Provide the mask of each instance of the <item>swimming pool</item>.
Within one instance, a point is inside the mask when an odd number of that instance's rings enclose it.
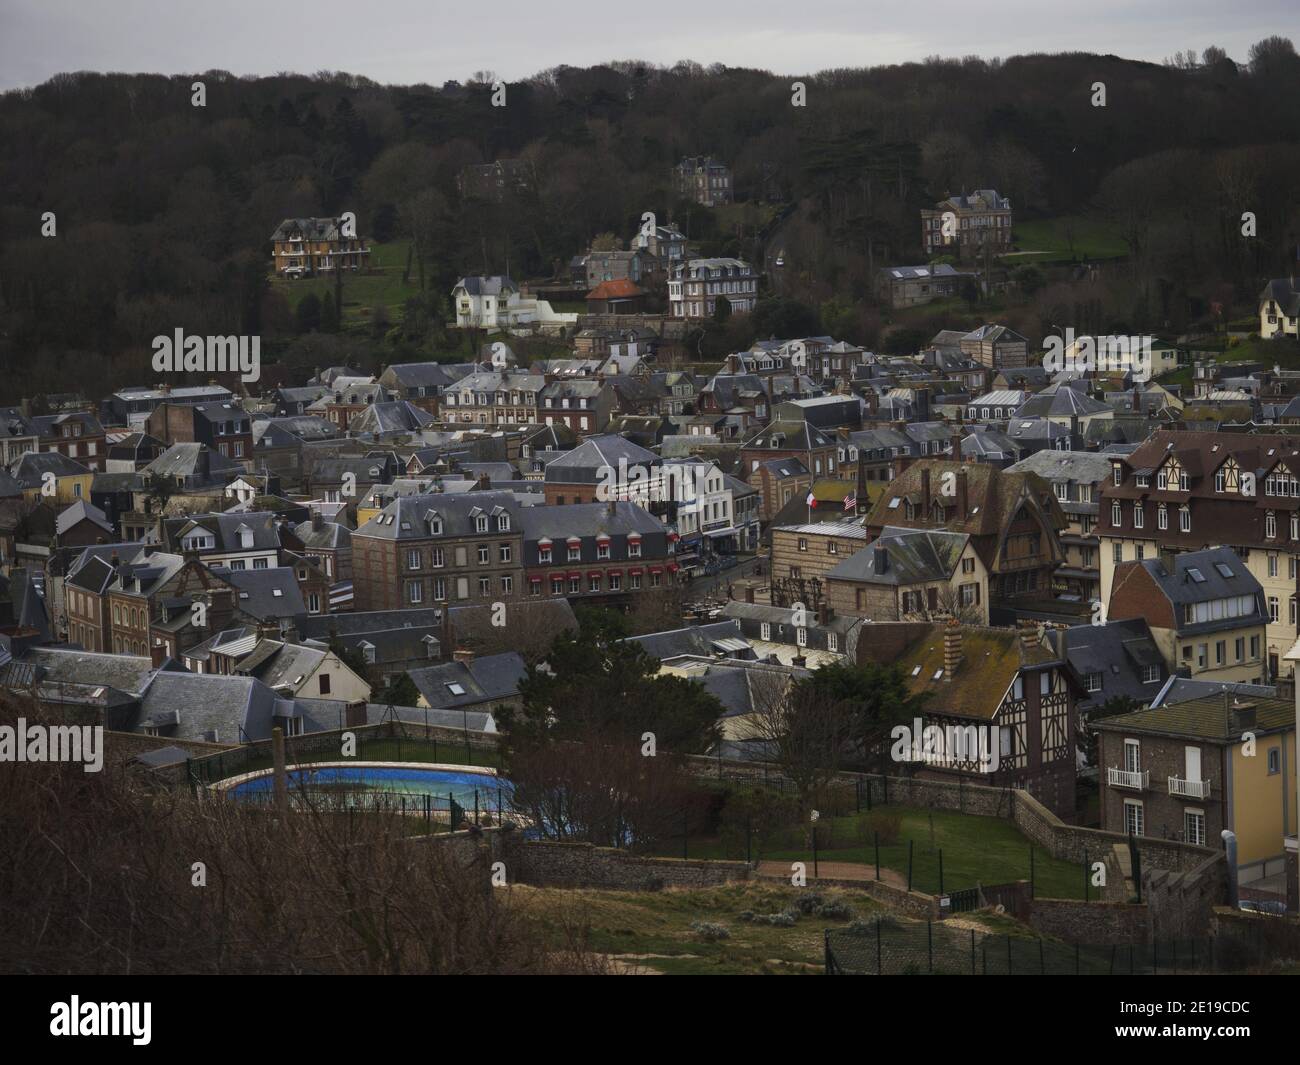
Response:
[[[511,783],[487,768],[419,763],[318,763],[293,766],[287,770],[289,799],[292,805],[313,805],[338,809],[388,810],[443,819],[456,808],[472,818],[475,810],[495,822],[502,807],[509,814]],[[265,770],[221,782],[215,788],[240,802],[267,803],[273,800],[273,771]]]

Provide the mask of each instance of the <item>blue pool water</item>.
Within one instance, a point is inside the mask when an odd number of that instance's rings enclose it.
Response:
[[[288,771],[290,799],[310,797],[330,804],[365,808],[396,807],[415,813],[427,808],[446,812],[450,799],[466,810],[496,811],[503,802],[508,810],[511,786],[509,781],[494,775],[464,771],[412,767],[350,766],[300,766]],[[273,787],[272,775],[267,773],[236,784],[226,792],[233,798],[255,802],[270,801]]]

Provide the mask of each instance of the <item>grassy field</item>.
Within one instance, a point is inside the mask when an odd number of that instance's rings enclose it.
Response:
[[[559,939],[567,930],[584,929],[589,948],[610,957],[613,965],[624,970],[679,975],[788,975],[821,974],[824,961],[824,929],[846,927],[852,919],[870,919],[887,911],[861,893],[834,889],[818,892],[826,902],[844,904],[851,917],[834,918],[815,914],[800,915],[793,925],[784,927],[741,920],[740,913],[773,914],[795,907],[803,891],[768,883],[748,882],[701,889],[669,889],[657,892],[629,892],[513,887],[515,902],[537,914]],[[993,934],[1032,935],[1024,926],[991,913],[963,915],[962,924]],[[710,939],[690,926],[699,921],[726,927],[727,938]]]
[[[882,814],[901,816],[897,842],[879,847],[881,870],[892,870],[906,879],[911,842],[912,882],[914,889],[936,895],[940,890],[940,851],[943,863],[943,890],[948,892],[1030,878],[1030,842],[1007,820],[900,806],[877,807]],[[818,861],[859,863],[874,876],[874,854],[871,815],[866,813],[822,818],[818,826]],[[1037,896],[1056,898],[1084,898],[1082,865],[1054,859],[1040,847],[1034,849],[1034,881]],[[814,872],[811,835],[801,826],[779,833],[764,846],[753,840],[751,856],[765,860],[807,863],[810,878]],[[746,858],[744,838],[696,837],[688,839],[687,854],[693,858]],[[661,855],[679,857],[683,853],[679,840],[662,846]]]
[[[410,280],[404,281],[409,240],[397,240],[384,244],[372,243],[369,271],[344,275],[343,331],[361,330],[368,326],[373,308],[381,305],[386,307],[391,321],[398,320],[405,301],[417,293],[418,275],[412,262]],[[332,276],[289,280],[275,277],[270,283],[273,290],[284,295],[293,310],[309,292],[321,297],[334,292],[334,280]]]
[[[1063,216],[1058,218],[1014,223],[1012,244],[1021,251],[1003,257],[1004,265],[1012,265],[1035,262],[1071,261],[1075,258],[1100,259],[1118,258],[1127,254],[1128,249],[1113,228],[1100,221],[1074,216]],[[1073,254],[1067,230],[1073,228]]]

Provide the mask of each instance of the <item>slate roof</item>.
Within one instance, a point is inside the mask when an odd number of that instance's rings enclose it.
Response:
[[[1233,744],[1241,742],[1241,731],[1233,722],[1233,708],[1245,705],[1255,707],[1256,723],[1253,731],[1264,734],[1295,729],[1296,709],[1294,700],[1255,695],[1248,696],[1220,693],[1098,720],[1091,723],[1091,727],[1105,731],[1128,733],[1151,733],[1180,738],[1192,738],[1218,744]]]
[[[657,465],[658,459],[654,453],[613,433],[590,437],[577,447],[554,458],[547,464],[544,478],[547,483],[590,484],[599,482],[601,469],[607,467],[617,472],[622,461],[628,467]]]
[[[271,689],[254,678],[244,676],[159,672],[152,679],[137,711],[125,722],[115,723],[113,727],[142,731],[151,724],[170,738],[238,743],[269,739],[276,719],[302,716],[292,700],[278,698]]]
[[[109,522],[105,513],[99,508],[83,499],[79,499],[56,515],[56,533],[61,536],[83,521],[89,521],[111,534],[115,532],[113,525]]]
[[[235,570],[222,567],[212,567],[212,572],[222,577],[238,589],[237,607],[243,612],[260,620],[285,619],[306,613],[306,608],[294,569],[290,567],[272,567],[264,569]]]
[[[724,621],[631,637],[621,642],[636,643],[652,657],[662,660],[681,655],[695,655],[711,657],[720,654],[731,656],[737,655],[753,657],[752,647],[742,634],[740,623],[736,618]]]
[[[475,530],[476,518],[479,513],[488,515],[490,532],[497,533],[495,518],[501,514],[509,515],[511,533],[520,528],[520,515],[533,508],[521,508],[511,492],[486,491],[461,494],[441,493],[418,494],[396,498],[384,506],[380,513],[358,528],[352,535],[397,540],[429,537],[430,515],[435,515],[442,520],[442,537],[451,538],[478,535]]]
[[[1162,656],[1152,637],[1146,621],[1139,618],[1107,622],[1101,625],[1084,624],[1052,633],[1057,647],[1081,681],[1089,675],[1101,674],[1102,690],[1087,692],[1087,701],[1080,700],[1080,708],[1099,705],[1114,697],[1129,697],[1140,703],[1149,703],[1159,695],[1167,673]],[[1160,681],[1147,684],[1141,679],[1145,666],[1158,666]]]
[[[931,530],[916,530],[886,526],[870,545],[843,560],[826,573],[825,578],[897,586],[944,580],[951,577],[970,538],[968,534]],[[884,551],[884,569],[879,569]]]
[[[500,654],[477,657],[470,663],[451,661],[428,667],[410,670],[408,674],[422,696],[433,708],[448,709],[511,698],[518,695],[520,682],[527,675],[527,667],[521,655],[513,651]],[[459,694],[451,688],[455,684],[462,690]]]
[[[1173,557],[1173,569],[1169,568],[1161,558],[1124,563],[1117,567],[1112,592],[1122,586],[1130,567],[1141,566],[1173,605],[1178,631],[1183,634],[1206,633],[1238,628],[1252,624],[1264,624],[1267,617],[1264,605],[1262,587],[1233,549],[1228,547],[1217,547],[1196,551],[1180,552]],[[1227,618],[1194,624],[1184,624],[1182,606],[1244,595],[1254,596],[1256,615]]]
[[[147,687],[154,670],[150,657],[99,653],[61,648],[30,648],[23,657],[23,661],[43,671],[42,680],[46,682],[64,681],[71,683],[110,686],[129,693],[139,694]]]

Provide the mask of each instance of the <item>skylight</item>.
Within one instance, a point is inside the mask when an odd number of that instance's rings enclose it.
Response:
[[[1190,567],[1187,572],[1190,579],[1197,583],[1205,583],[1205,577],[1197,567]]]
[[[1216,570],[1225,578],[1231,579],[1235,576],[1230,567],[1226,563],[1220,562],[1215,564]]]
[[[465,690],[461,684],[452,682],[452,683],[445,684],[451,695],[459,696],[465,694]]]

